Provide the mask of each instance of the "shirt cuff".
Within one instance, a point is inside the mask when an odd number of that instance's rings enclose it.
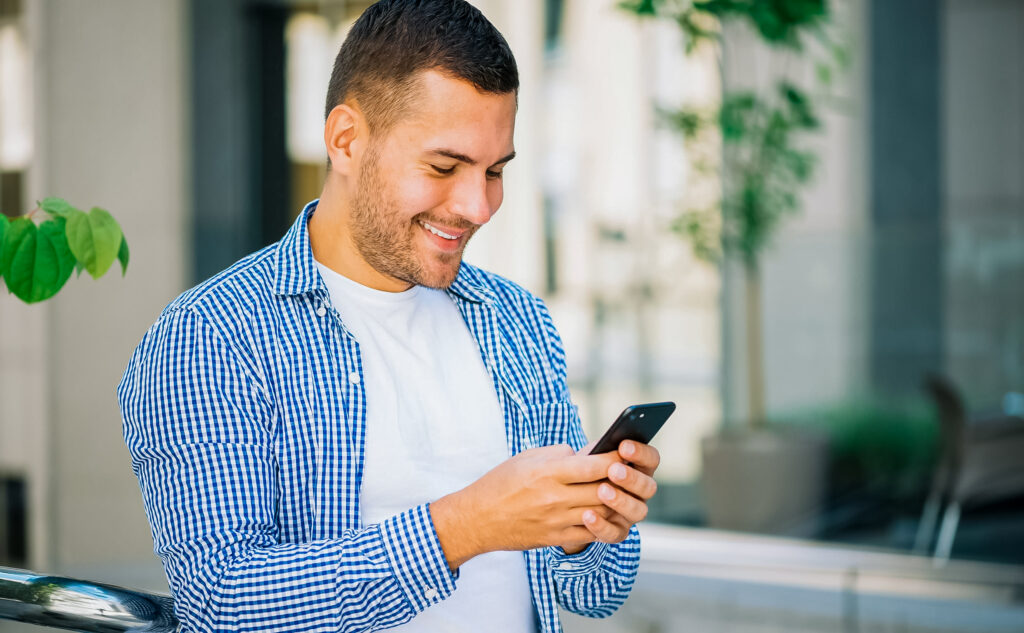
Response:
[[[599,568],[604,559],[609,544],[598,542],[593,542],[580,552],[573,554],[566,554],[561,547],[547,547],[547,554],[548,561],[553,573],[557,577],[569,578],[591,574]]]
[[[417,613],[447,598],[456,588],[455,582],[459,574],[450,570],[434,527],[427,504],[422,504],[385,520],[379,526],[385,550],[399,584]]]

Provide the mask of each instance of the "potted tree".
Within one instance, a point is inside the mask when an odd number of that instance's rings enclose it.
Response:
[[[683,107],[661,111],[662,118],[682,136],[690,158],[690,191],[706,191],[710,181],[717,195],[690,202],[676,220],[672,229],[689,240],[697,257],[716,266],[730,260],[741,265],[745,312],[745,340],[749,420],[744,429],[729,429],[705,441],[702,447],[705,497],[710,526],[722,528],[807,534],[815,532],[815,514],[821,502],[827,465],[827,445],[817,434],[785,432],[767,424],[763,375],[761,257],[782,221],[800,210],[800,194],[812,180],[817,156],[801,146],[802,139],[820,128],[814,97],[781,71],[771,73],[775,83],[769,89],[725,89],[718,107]],[[828,86],[835,68],[846,65],[846,49],[832,42],[827,30],[832,20],[826,0],[630,0],[619,6],[642,17],[672,20],[682,30],[687,54],[711,46],[722,70],[723,25],[734,23],[750,29],[782,58],[796,56],[814,62],[818,84]],[[808,36],[814,37],[815,51],[809,47]]]

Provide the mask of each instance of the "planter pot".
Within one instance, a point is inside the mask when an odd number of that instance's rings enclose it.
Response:
[[[803,537],[813,537],[819,530],[827,475],[828,443],[825,437],[802,431],[772,429],[728,432],[705,439],[702,444],[703,466],[703,490],[709,527],[718,529],[748,531]]]

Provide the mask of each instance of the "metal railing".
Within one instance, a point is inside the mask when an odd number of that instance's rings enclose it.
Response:
[[[178,623],[173,613],[173,601],[169,596],[142,592],[106,584],[56,576],[48,576],[25,570],[0,567],[0,618],[54,628],[93,633],[169,633],[178,629]]]

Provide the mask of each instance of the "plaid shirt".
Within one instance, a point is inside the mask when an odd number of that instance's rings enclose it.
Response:
[[[146,334],[132,356],[118,390],[124,434],[152,530],[155,553],[162,559],[179,619],[188,631],[368,631],[400,625],[457,590],[458,572],[450,573],[425,503],[375,525],[361,524],[359,491],[363,467],[366,405],[359,346],[331,306],[327,288],[316,270],[306,227],[317,201],[308,204],[283,239],[247,257],[171,302]],[[478,344],[504,413],[507,440],[512,454],[536,446],[567,443],[578,450],[585,442],[576,407],[570,403],[562,344],[541,300],[508,281],[464,263],[449,292]],[[639,536],[634,526],[625,542],[613,545],[595,543],[574,556],[552,547],[523,552],[539,624],[544,633],[560,632],[558,606],[586,616],[607,617],[628,597],[639,562]]]

